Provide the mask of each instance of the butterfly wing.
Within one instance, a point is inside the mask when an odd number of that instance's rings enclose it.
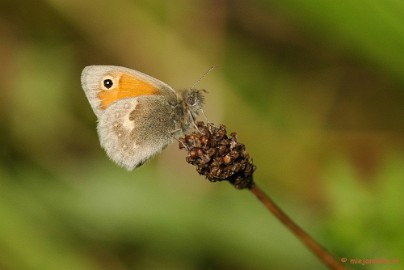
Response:
[[[96,65],[85,67],[82,72],[81,79],[82,87],[87,97],[94,112],[98,118],[102,115],[106,108],[116,101],[126,98],[136,97],[146,95],[163,95],[170,99],[176,98],[176,92],[168,85],[161,81],[141,72],[127,68],[118,66]]]
[[[173,132],[176,128],[174,119],[176,116],[173,110],[173,107],[169,105],[163,96],[140,96],[142,97],[124,99],[109,106],[99,120],[97,127],[101,145],[106,151],[109,157],[119,165],[131,170],[141,165],[153,156],[161,151],[165,146],[173,141]]]
[[[141,165],[151,157],[159,152],[173,140],[172,132],[176,130],[176,116],[174,109],[177,99],[176,92],[168,85],[154,78],[140,72],[123,67],[111,66],[89,66],[82,71],[82,86],[92,107],[98,119],[98,124],[97,128],[101,145],[106,151],[109,157],[119,165],[131,170]]]

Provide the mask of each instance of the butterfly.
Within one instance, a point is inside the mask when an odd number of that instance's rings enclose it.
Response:
[[[81,80],[82,87],[98,120],[97,129],[101,146],[104,148],[109,158],[121,166],[131,170],[140,166],[194,126],[194,120],[202,110],[204,98],[201,90],[191,88],[177,91],[165,83],[157,79],[138,71],[120,66],[100,65],[86,66],[82,71]]]

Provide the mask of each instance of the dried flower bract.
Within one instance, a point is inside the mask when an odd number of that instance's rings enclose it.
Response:
[[[196,122],[198,131],[194,132],[179,139],[179,148],[188,150],[188,155],[185,160],[191,164],[197,166],[198,174],[205,175],[208,180],[213,182],[227,180],[238,189],[251,188],[253,184],[253,173],[256,168],[253,164],[248,153],[245,151],[245,145],[238,142],[236,133],[232,133],[228,136],[224,124],[217,127],[211,123],[205,125],[204,122]]]

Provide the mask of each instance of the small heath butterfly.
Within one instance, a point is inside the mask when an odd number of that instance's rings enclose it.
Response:
[[[130,170],[140,166],[171,143],[194,125],[194,119],[202,109],[203,97],[201,91],[192,88],[178,91],[161,81],[138,71],[123,67],[115,66],[103,66],[96,65],[84,67],[81,77],[81,84],[92,108],[98,119],[97,129],[101,145],[111,159],[119,165]]]

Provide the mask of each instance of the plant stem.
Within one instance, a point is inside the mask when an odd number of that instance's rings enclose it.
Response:
[[[267,209],[289,229],[299,239],[330,269],[337,270],[345,269],[345,267],[338,262],[332,255],[301,228],[290,218],[289,218],[281,208],[267,195],[254,183],[250,189],[253,194],[262,202]]]

